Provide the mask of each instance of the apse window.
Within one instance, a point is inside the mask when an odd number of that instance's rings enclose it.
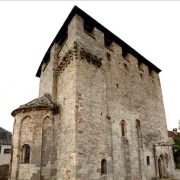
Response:
[[[24,145],[23,148],[23,157],[22,162],[25,163],[30,163],[30,146],[28,145]]]

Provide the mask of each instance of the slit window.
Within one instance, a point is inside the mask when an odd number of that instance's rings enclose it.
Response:
[[[101,174],[103,175],[107,174],[107,162],[104,158],[101,162]]]
[[[150,158],[151,157],[147,156],[147,165],[150,165]]]
[[[122,137],[126,136],[125,123],[124,119],[121,123],[121,129]]]
[[[141,124],[140,125],[140,120],[136,120],[136,127],[139,128],[140,128]]]

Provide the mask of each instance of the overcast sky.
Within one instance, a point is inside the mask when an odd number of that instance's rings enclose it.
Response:
[[[97,2],[78,2],[74,1],[70,2],[53,1],[25,2],[20,1],[18,2],[0,2],[0,58],[1,62],[0,75],[0,126],[10,131],[13,129],[13,117],[9,114],[18,106],[38,97],[39,78],[35,77],[36,72],[43,57],[50,44],[75,4],[127,43],[145,57],[161,69],[160,77],[166,114],[168,130],[178,126],[178,119],[180,119],[180,83],[179,79],[180,75],[180,2],[154,2],[131,1],[125,2],[121,1],[105,2],[101,1]]]

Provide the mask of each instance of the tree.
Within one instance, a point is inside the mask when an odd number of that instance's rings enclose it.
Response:
[[[176,165],[176,168],[180,168],[179,165],[180,161],[179,163],[180,151],[180,140],[174,139],[173,150],[174,161]]]

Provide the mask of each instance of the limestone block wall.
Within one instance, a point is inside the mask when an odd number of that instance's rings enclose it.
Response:
[[[112,167],[111,136],[111,122],[108,116],[108,112],[109,108],[107,102],[106,82],[106,78],[104,69],[99,68],[91,62],[88,62],[87,59],[80,54],[80,56],[77,62],[76,82],[77,86],[76,87],[77,91],[76,96],[76,135],[77,157],[77,179],[112,179],[113,177]],[[94,38],[86,33],[88,32],[81,31],[81,36],[76,37],[77,42],[80,47],[78,47],[79,49],[84,48],[85,53],[88,54],[88,53],[102,59],[105,57],[104,50],[104,38],[103,34],[98,29],[94,29]],[[106,158],[107,164],[107,174],[101,174],[101,161]],[[82,19],[81,20],[81,29],[83,28]]]
[[[157,73],[148,68],[145,64],[140,63],[137,58],[128,53],[124,56],[123,52],[123,48],[113,42],[108,48],[104,44],[104,34],[95,27],[92,32],[84,32],[83,19],[76,15],[70,25],[74,24],[76,36],[75,40],[81,50],[77,52],[76,71],[76,89],[75,96],[76,100],[75,113],[76,126],[75,134],[76,132],[77,163],[77,179],[99,179],[104,178],[111,179],[113,175],[113,179],[149,179],[156,176],[153,149],[153,144],[160,141],[167,142],[167,129],[159,77]],[[100,174],[100,162],[105,156],[108,161],[108,173],[105,177]],[[126,136],[122,137],[121,127],[120,124],[123,119],[126,123]],[[98,58],[102,58],[100,67],[95,65],[92,56]],[[136,126],[136,120],[140,121],[140,135],[138,134]],[[69,68],[74,64],[70,63],[64,71],[70,74]],[[147,164],[147,155],[150,159],[150,165]],[[81,53],[82,48],[85,54],[85,58]]]
[[[39,89],[39,97],[43,96],[46,93],[50,94],[51,96],[53,92],[53,64],[54,66],[53,61],[51,61],[47,64],[43,64],[41,72],[40,84]]]
[[[172,149],[171,145],[163,144],[156,144],[154,147],[155,158],[156,162],[156,172],[158,176],[160,175],[159,166],[160,166],[158,162],[159,159],[163,160],[162,161],[162,165],[163,165],[162,169],[164,177],[169,177],[173,178],[174,173],[174,167],[175,169],[174,163]],[[174,176],[175,178],[179,178],[175,176]]]
[[[166,175],[170,177],[173,173],[172,152],[170,147],[156,147],[156,154],[154,148],[154,143],[166,142],[168,140],[164,109],[160,84],[159,75],[150,69],[136,58],[114,42],[111,42],[109,45],[105,44],[106,37],[97,27],[93,27],[91,32],[85,29],[86,22],[79,16],[75,15],[69,25],[67,30],[68,36],[62,45],[54,44],[51,50],[50,57],[50,61],[42,66],[39,94],[40,97],[47,93],[51,95],[58,108],[58,113],[53,115],[51,111],[41,110],[18,113],[16,117],[13,145],[12,171],[11,180],[49,180],[61,179],[70,180],[96,180],[148,180],[159,176],[156,156],[158,157],[162,154],[168,154],[167,168]],[[26,164],[22,163],[22,148],[24,144],[29,144],[31,148],[31,156],[30,163]],[[107,172],[102,170],[102,163],[104,159],[107,164]]]
[[[111,134],[111,122],[108,116],[108,110],[106,88],[106,81],[103,70],[89,63],[85,60],[78,60],[77,67],[77,77],[76,82],[77,86],[76,109],[76,136],[77,158],[77,167],[78,165],[77,174],[77,179],[103,179],[104,176],[108,179],[112,179],[112,157]],[[108,167],[108,174],[103,176],[101,173],[101,160],[106,159]]]
[[[75,69],[76,61],[72,60],[70,64],[58,75],[57,86],[57,102],[60,107],[60,112],[58,118],[57,116],[58,127],[57,134],[58,132],[57,141],[57,179],[75,180],[76,178],[76,145],[75,138],[76,140],[75,129],[75,105],[76,83],[75,85],[76,79],[76,67]]]
[[[53,141],[52,128],[53,130],[53,123],[52,112],[49,110],[39,110],[35,111],[23,112],[16,114],[15,119],[13,142],[13,152],[11,172],[11,180],[32,180],[47,179],[51,180],[51,172],[54,167],[51,162],[51,147],[54,146]],[[24,162],[23,146],[27,144],[30,146],[30,160],[28,164]],[[47,170],[44,172],[45,168]]]

